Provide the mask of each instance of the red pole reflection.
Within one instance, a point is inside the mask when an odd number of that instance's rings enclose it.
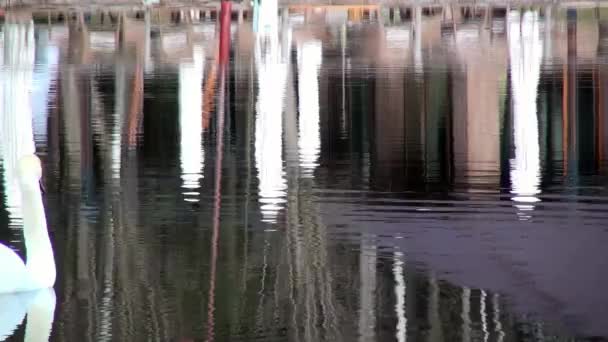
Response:
[[[223,150],[224,117],[225,113],[225,96],[226,78],[228,67],[230,40],[231,3],[228,1],[222,1],[221,8],[219,53],[220,75],[219,89],[217,111],[217,132],[215,176],[214,197],[213,230],[211,242],[211,261],[209,293],[208,304],[208,332],[207,341],[214,341],[214,332],[215,290],[219,237],[220,216],[221,208],[221,186]]]
[[[136,63],[135,72],[131,94],[131,101],[128,114],[127,126],[128,142],[129,148],[134,148],[137,142],[137,138],[141,123],[141,116],[143,113],[143,101],[144,75],[143,64],[138,55]]]
[[[231,10],[231,1],[222,1],[221,6],[220,36],[220,62],[222,65],[226,65],[228,61],[229,57],[230,39],[230,32]]]

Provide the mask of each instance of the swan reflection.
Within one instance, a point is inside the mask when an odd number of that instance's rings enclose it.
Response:
[[[542,43],[540,37],[539,16],[538,12],[528,11],[520,18],[519,12],[511,12],[508,17],[509,33],[508,37],[511,66],[511,82],[513,98],[513,132],[515,152],[514,158],[510,160],[511,172],[512,193],[515,195],[512,200],[520,203],[516,206],[522,210],[532,210],[534,205],[521,203],[532,203],[540,200],[535,196],[539,193],[540,161],[539,140],[536,102],[542,55]]]
[[[180,124],[180,161],[182,173],[181,178],[184,191],[185,201],[197,202],[199,194],[197,190],[200,186],[199,182],[203,177],[202,170],[204,166],[204,152],[202,144],[203,128],[202,112],[203,98],[202,88],[204,65],[204,52],[201,46],[195,46],[193,50],[193,61],[180,63],[179,70],[179,102]]]

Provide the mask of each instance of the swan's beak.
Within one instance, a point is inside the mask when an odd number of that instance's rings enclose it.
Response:
[[[41,179],[39,182],[39,184],[41,192],[43,195],[46,194],[46,190],[42,181]]]

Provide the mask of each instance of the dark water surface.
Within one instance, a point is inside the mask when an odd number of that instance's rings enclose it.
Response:
[[[6,18],[2,27],[3,73],[1,98],[3,120],[32,117],[23,124],[43,161],[46,208],[58,269],[52,341],[595,341],[608,334],[608,8],[567,9],[559,6],[524,9],[447,8],[382,9],[340,8],[278,10],[267,1],[255,14],[232,22],[228,59],[220,50],[220,25],[204,13],[184,12],[179,23],[168,13],[87,14],[32,21],[24,14]],[[4,170],[1,240],[23,253],[21,220],[10,199]],[[10,341],[23,341],[29,318],[14,333]]]

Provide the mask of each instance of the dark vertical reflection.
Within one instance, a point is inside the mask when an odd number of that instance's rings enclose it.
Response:
[[[577,152],[578,148],[577,132],[578,122],[577,112],[578,103],[577,72],[577,11],[572,9],[567,9],[567,61],[564,68],[563,103],[563,119],[564,173],[568,175],[570,179],[576,180],[578,169],[576,165],[578,158]]]
[[[597,126],[596,141],[596,158],[599,170],[601,174],[605,174],[608,158],[608,148],[607,144],[608,134],[608,107],[606,103],[606,99],[608,95],[608,69],[605,63],[600,63],[597,67],[595,74],[595,79],[596,83],[594,87],[595,91],[596,117]],[[604,17],[600,16],[598,23],[598,32],[599,36],[598,43],[597,54],[600,61],[605,61],[608,56],[608,20]]]

